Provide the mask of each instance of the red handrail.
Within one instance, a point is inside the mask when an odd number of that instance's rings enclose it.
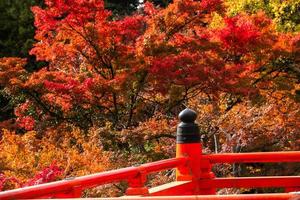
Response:
[[[94,200],[147,200],[298,200],[300,199],[300,195],[295,193],[278,193],[276,194],[245,194],[225,195],[203,195],[183,196],[165,196],[145,197],[126,197],[122,198],[118,197],[119,198],[98,198]]]
[[[52,194],[55,194],[72,191],[75,188],[85,189],[108,183],[116,182],[124,180],[132,179],[138,175],[142,171],[147,174],[151,173],[165,170],[175,168],[180,165],[184,165],[188,159],[183,157],[181,158],[173,158],[145,164],[139,166],[120,169],[89,175],[76,178],[70,179],[49,183],[33,186],[18,189],[2,192],[0,194],[0,200],[13,199],[22,199],[39,197]]]
[[[300,186],[300,176],[265,176],[263,177],[242,177],[220,178],[216,178],[209,180],[200,180],[199,183],[200,188],[202,187],[207,188],[205,187],[226,188],[274,188],[287,187],[291,188]]]
[[[225,153],[217,154],[203,155],[202,157],[203,159],[207,159],[212,163],[247,163],[268,162],[299,162],[300,160],[300,151],[288,151],[286,152],[265,152],[245,153]]]

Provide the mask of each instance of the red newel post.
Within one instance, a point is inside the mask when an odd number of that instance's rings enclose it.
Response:
[[[198,187],[194,188],[194,194],[215,194],[217,190],[210,185],[205,185],[201,184],[201,180],[214,178],[213,174],[211,171],[211,165],[208,160],[202,160],[202,147],[200,137],[200,133],[198,125],[195,122],[197,116],[196,112],[192,110],[187,108],[179,114],[179,118],[181,122],[177,128],[177,138],[176,153],[176,157],[188,157],[189,159],[188,164],[184,166],[179,166],[176,171],[176,181],[194,181]]]
[[[178,167],[176,173],[176,180],[179,181],[196,180],[200,178],[200,163],[202,151],[202,147],[200,141],[200,136],[199,129],[198,125],[194,121],[196,120],[197,116],[196,112],[192,110],[187,108],[179,114],[179,118],[181,122],[177,128],[177,134],[176,157],[188,157],[189,161],[187,165]]]

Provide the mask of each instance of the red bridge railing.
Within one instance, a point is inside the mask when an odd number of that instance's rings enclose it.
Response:
[[[123,181],[128,181],[128,186],[126,193],[127,197],[131,195],[130,199],[195,199],[215,199],[231,200],[238,199],[262,199],[289,199],[300,200],[300,193],[295,191],[300,191],[300,176],[276,176],[216,178],[212,171],[212,165],[219,163],[250,163],[273,162],[300,162],[300,151],[280,152],[240,153],[227,153],[206,155],[202,153],[202,148],[200,140],[199,128],[194,122],[196,118],[196,113],[191,110],[187,109],[180,113],[179,117],[182,122],[178,126],[177,135],[176,158],[169,159],[145,164],[139,166],[126,168],[105,172],[44,184],[33,186],[2,192],[0,192],[0,200],[43,198],[77,198],[81,196],[83,190],[105,184]],[[277,187],[284,188],[287,193],[261,194],[223,195],[215,195],[218,188],[259,188],[266,188]],[[148,174],[174,168],[176,169],[176,181],[150,189],[145,186]]]

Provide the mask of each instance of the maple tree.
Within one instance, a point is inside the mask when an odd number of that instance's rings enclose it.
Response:
[[[262,15],[249,16],[245,15],[229,18],[225,18],[223,27],[216,29],[210,29],[206,26],[210,23],[212,12],[224,12],[220,1],[176,1],[164,9],[155,8],[152,4],[146,2],[143,14],[135,14],[119,20],[110,20],[111,13],[104,9],[103,1],[73,1],[71,5],[64,1],[46,1],[47,8],[32,7],[35,17],[35,24],[37,28],[35,38],[37,42],[31,52],[40,60],[49,62],[48,66],[29,75],[21,87],[26,88],[28,100],[27,104],[32,106],[35,114],[31,114],[35,121],[41,122],[52,119],[57,123],[64,122],[72,122],[83,128],[87,128],[99,123],[100,119],[107,119],[113,123],[115,128],[120,129],[136,124],[139,114],[154,115],[148,112],[158,105],[161,109],[170,111],[182,102],[187,100],[199,92],[204,92],[216,95],[221,92],[239,93],[245,95],[254,92],[252,72],[270,61],[272,54],[270,48],[275,42],[273,38],[277,36],[273,31],[271,21]],[[24,115],[23,123],[28,125],[27,129],[33,128],[33,120],[26,117],[26,111]]]

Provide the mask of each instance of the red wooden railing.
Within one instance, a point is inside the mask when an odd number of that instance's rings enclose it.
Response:
[[[89,188],[105,184],[123,181],[128,181],[127,196],[133,195],[130,199],[169,199],[204,199],[211,200],[221,199],[225,200],[244,199],[250,200],[253,199],[289,199],[300,200],[300,194],[296,191],[300,190],[300,176],[277,176],[255,177],[242,177],[216,178],[211,170],[213,165],[219,163],[250,163],[273,162],[300,162],[300,151],[280,152],[240,153],[230,153],[206,155],[202,153],[202,149],[198,130],[198,126],[194,122],[196,116],[193,111],[186,109],[179,115],[182,122],[178,125],[177,136],[176,158],[169,159],[145,164],[139,166],[126,168],[69,179],[45,184],[7,191],[0,193],[0,200],[43,198],[77,198],[81,196],[83,190]],[[265,188],[275,187],[284,188],[287,193],[261,194],[221,195],[215,195],[218,188],[258,188],[260,187]],[[176,181],[150,189],[145,186],[148,174],[174,168],[176,169]]]

